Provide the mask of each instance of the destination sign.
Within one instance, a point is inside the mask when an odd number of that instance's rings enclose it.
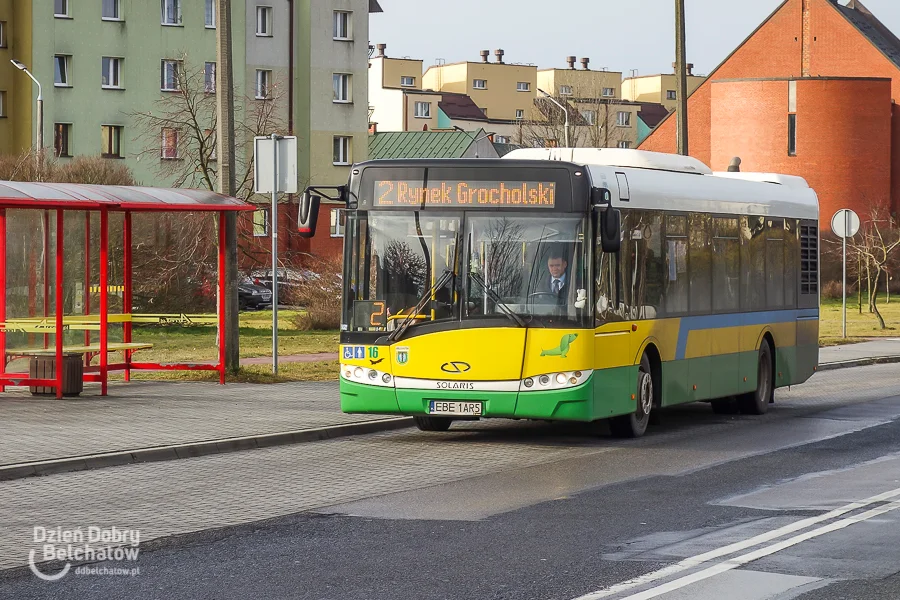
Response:
[[[379,180],[375,182],[375,207],[456,207],[469,208],[473,207],[492,208],[554,208],[556,204],[556,182],[476,181],[443,180],[431,181],[426,186],[420,181]]]

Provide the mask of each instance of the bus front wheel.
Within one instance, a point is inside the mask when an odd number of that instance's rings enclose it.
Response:
[[[440,417],[414,416],[413,419],[416,426],[420,431],[439,432],[447,431],[452,423],[452,418]]]
[[[642,358],[639,368],[637,380],[636,409],[634,413],[611,418],[609,422],[610,430],[615,437],[626,438],[634,438],[641,437],[646,431],[649,422],[654,400],[654,383],[649,357],[645,354]]]
[[[764,340],[760,348],[758,358],[758,368],[757,389],[753,392],[738,396],[738,402],[741,412],[745,414],[758,415],[765,414],[774,395],[774,366],[773,353],[768,340]]]

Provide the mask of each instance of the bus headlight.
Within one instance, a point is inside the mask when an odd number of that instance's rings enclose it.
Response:
[[[544,374],[534,377],[529,377],[522,380],[520,386],[520,392],[558,390],[576,387],[585,384],[590,378],[592,371],[588,370],[584,371],[562,372],[550,374]],[[535,387],[535,378],[540,385]]]
[[[340,372],[343,379],[350,382],[381,387],[387,387],[394,388],[393,375],[373,369],[368,369],[361,367],[355,367],[351,365],[341,365]]]

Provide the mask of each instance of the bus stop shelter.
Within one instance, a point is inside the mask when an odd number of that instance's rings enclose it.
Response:
[[[84,357],[83,382],[100,382],[102,395],[106,395],[110,371],[124,371],[127,380],[132,369],[197,370],[218,371],[221,384],[225,378],[225,323],[224,312],[225,282],[224,223],[226,214],[235,211],[254,210],[253,206],[234,198],[202,190],[0,181],[0,282],[4,290],[0,297],[0,344],[4,359],[0,363],[0,392],[8,386],[52,388],[59,399],[63,395],[64,357],[78,353]],[[132,353],[148,346],[132,340],[132,323],[149,322],[146,316],[132,314],[133,290],[133,255],[132,226],[133,216],[147,213],[178,215],[205,214],[217,219],[217,304],[215,317],[209,320],[217,324],[218,351],[216,363],[182,364],[155,364],[133,362]],[[110,315],[110,216],[117,218],[117,230],[121,230],[121,256],[115,257],[122,281],[113,286],[121,313]],[[11,359],[38,357],[54,361],[53,377],[35,377],[32,373],[7,372]],[[74,257],[78,262],[80,310],[72,310],[71,294],[65,294],[67,253],[79,255],[68,257],[69,270]],[[7,304],[13,288],[30,297],[16,309],[20,314],[8,319]],[[7,348],[7,337],[13,332],[32,341],[26,348]],[[111,342],[109,336],[111,322],[116,325],[121,341]],[[110,352],[124,354],[125,362],[109,364]],[[83,329],[84,343],[72,344],[73,332]],[[14,263],[23,269],[12,284],[10,266]],[[99,296],[99,307],[91,307],[91,292]],[[92,343],[91,332],[97,332],[99,339]],[[99,365],[91,365],[91,358],[99,358]],[[43,307],[33,299],[43,297]],[[92,247],[92,240],[99,243],[99,249]],[[97,277],[100,285],[91,285]]]

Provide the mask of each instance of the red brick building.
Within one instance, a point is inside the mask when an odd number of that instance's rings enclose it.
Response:
[[[828,228],[832,214],[841,207],[852,207],[865,219],[877,205],[900,210],[900,108],[894,102],[900,95],[900,40],[857,0],[843,6],[835,0],[785,0],[709,77],[689,98],[689,152],[715,170],[725,170],[733,156],[742,158],[742,170],[786,173],[804,177],[820,196],[822,228]],[[673,113],[641,144],[640,149],[667,152],[676,152],[676,120]]]
[[[298,235],[298,215],[299,205],[295,202],[279,204],[278,252],[280,264],[290,269],[313,266],[317,259],[341,256],[343,246],[343,223],[339,213],[342,205],[323,202],[320,206],[316,235],[312,238],[303,238]],[[256,269],[271,268],[271,249],[272,239],[269,231],[267,210],[254,213],[242,213],[238,218],[239,250],[239,270],[246,272]]]

